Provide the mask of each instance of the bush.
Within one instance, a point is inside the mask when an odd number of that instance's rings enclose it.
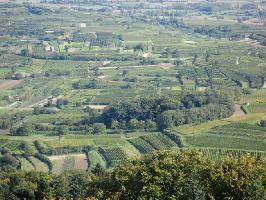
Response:
[[[106,132],[106,126],[102,123],[94,123],[92,126],[93,132],[91,133],[96,134],[105,134]]]
[[[266,120],[262,120],[261,119],[260,124],[262,127],[266,127]]]

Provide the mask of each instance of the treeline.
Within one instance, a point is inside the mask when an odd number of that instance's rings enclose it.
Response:
[[[239,40],[245,38],[245,35],[237,32],[232,31],[232,29],[228,26],[220,26],[216,27],[206,26],[200,26],[202,27],[198,27],[194,28],[194,32],[197,33],[203,34],[204,35],[208,35],[209,37],[224,38],[229,38],[231,40]]]
[[[90,46],[96,46],[105,47],[112,43],[116,44],[117,46],[121,46],[122,35],[117,35],[112,33],[106,32],[97,32],[93,34],[94,33],[82,33],[79,31],[73,33],[73,41],[76,42],[89,42],[90,44]]]
[[[174,199],[178,200],[187,199],[245,199],[260,200],[265,199],[266,191],[265,180],[266,182],[266,171],[265,164],[262,159],[256,159],[248,155],[242,156],[239,160],[228,157],[219,162],[210,161],[203,155],[195,151],[182,151],[178,153],[170,152],[161,152],[128,162],[118,167],[111,171],[105,171],[100,166],[96,166],[91,172],[85,172],[69,171],[60,175],[56,175],[32,171],[28,172],[19,170],[9,167],[3,167],[0,171],[0,199],[86,199]]]
[[[108,109],[104,110],[102,117],[103,123],[105,123],[107,127],[116,129],[117,127],[121,129],[132,129],[135,127],[147,127],[148,123],[152,130],[155,122],[158,129],[162,130],[171,126],[176,126],[191,123],[200,123],[211,120],[229,117],[234,113],[234,107],[233,100],[235,97],[224,91],[218,91],[210,90],[203,94],[201,93],[183,93],[175,95],[169,95],[148,97],[140,98],[136,100],[124,102],[117,102],[112,104]]]
[[[88,152],[91,148],[91,147],[86,145],[82,146],[66,146],[54,148],[49,147],[44,143],[40,141],[34,141],[34,144],[36,148],[40,154],[38,155],[43,155],[41,154],[48,155],[59,155],[64,154],[75,153]]]
[[[83,61],[104,61],[108,60],[113,61],[129,61],[142,60],[142,58],[136,55],[132,54],[118,54],[120,53],[112,54],[103,54],[95,56],[95,54],[72,54],[54,53],[35,53],[31,55],[32,57],[33,58],[38,59],[57,60],[64,60]]]
[[[81,122],[74,125],[70,125],[62,124],[54,125],[23,123],[24,124],[17,126],[19,127],[11,127],[9,132],[13,135],[18,136],[27,136],[37,134],[50,135],[56,135],[60,136],[70,134],[88,135],[89,134],[99,135],[100,134],[106,134],[107,130],[105,124],[96,122],[101,120],[100,119],[92,117],[87,119],[81,121]]]
[[[259,33],[255,34],[257,33],[253,33],[248,37],[251,39],[258,41],[261,45],[266,46],[266,34],[262,33]]]

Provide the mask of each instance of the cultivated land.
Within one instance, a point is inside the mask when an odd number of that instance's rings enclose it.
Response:
[[[0,148],[7,148],[20,163],[19,167],[26,170],[48,171],[58,174],[70,169],[85,170],[92,170],[98,165],[110,169],[131,159],[160,150],[188,148],[197,149],[212,159],[220,159],[228,154],[238,157],[243,153],[250,153],[256,156],[264,156],[266,152],[266,128],[261,122],[266,119],[266,36],[265,15],[266,3],[262,1],[216,1],[210,2],[202,0],[175,2],[159,1],[152,2],[80,1],[79,3],[66,1],[34,1],[26,4],[19,0],[0,2]],[[221,112],[219,117],[210,115],[204,120],[187,119],[179,123],[172,123],[163,129],[159,128],[160,120],[151,117],[151,121],[143,120],[138,113],[134,119],[124,109],[118,114],[126,120],[113,120],[110,125],[103,118],[103,113],[118,102],[137,101],[143,97],[190,94],[178,103],[174,101],[181,96],[174,98],[157,108],[152,108],[155,113],[161,109],[174,110],[178,104],[178,109],[183,112],[199,108],[204,104],[204,99],[212,90],[223,96],[222,90],[233,99],[234,111],[228,116]],[[218,95],[217,99],[229,100]],[[218,103],[205,101],[207,105]],[[131,111],[136,112],[138,104]],[[143,107],[151,101],[143,102]]]

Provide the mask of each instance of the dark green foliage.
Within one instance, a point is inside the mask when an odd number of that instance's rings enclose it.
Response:
[[[75,153],[88,152],[90,149],[90,147],[85,145],[83,146],[66,146],[54,148],[49,147],[44,143],[40,141],[35,141],[34,143],[36,148],[40,154],[51,155],[59,155],[64,154]]]
[[[3,153],[1,157],[0,155],[0,166],[11,166],[16,168],[18,167],[20,163],[19,164],[19,160],[16,159],[11,153],[7,152],[5,153]]]
[[[32,135],[34,133],[34,129],[33,125],[29,123],[26,123],[22,125],[21,126],[15,129],[13,129],[11,133],[14,135],[18,135],[23,136]]]
[[[260,124],[262,127],[266,127],[266,120],[262,120],[261,119]]]
[[[249,199],[260,200],[265,198],[265,189],[266,169],[262,159],[256,159],[250,155],[241,156],[239,160],[227,157],[218,162],[213,162],[195,151],[182,151],[177,153],[171,152],[161,152],[143,157],[140,159],[131,161],[108,172],[97,166],[90,174],[86,172],[75,172],[69,171],[57,176],[50,174],[37,172],[33,171],[29,172],[21,171],[6,167],[1,168],[0,175],[0,199],[84,199],[88,198],[95,199],[195,199]]]
[[[249,156],[243,157],[238,161],[231,158],[226,158],[220,163],[213,163],[204,157],[195,152],[184,151],[180,153],[160,153],[138,160],[130,162],[114,170],[108,178],[107,183],[101,185],[104,196],[98,196],[98,198],[108,198],[106,197],[121,199],[209,199],[223,199],[224,197],[236,199],[259,199],[264,197],[265,193],[265,185],[263,185],[266,175],[262,160],[258,161]],[[244,182],[239,180],[246,180]]]
[[[131,130],[140,129],[144,129],[141,124],[142,121],[156,121],[158,129],[162,130],[168,127],[191,123],[198,123],[205,122],[209,120],[224,118],[232,115],[234,109],[233,102],[234,96],[229,93],[221,91],[209,91],[203,94],[199,93],[184,93],[177,95],[173,95],[141,98],[133,101],[123,102],[118,102],[111,105],[109,109],[105,110],[102,115],[102,118],[107,127],[112,127],[112,122],[116,121],[120,124],[125,123],[126,127]]]
[[[92,133],[95,134],[102,134],[106,133],[106,126],[102,123],[94,123],[92,126]]]

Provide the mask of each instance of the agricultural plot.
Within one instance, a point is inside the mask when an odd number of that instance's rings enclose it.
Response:
[[[266,103],[252,103],[247,106],[246,107],[248,111],[248,112],[253,113],[266,113]]]
[[[214,134],[218,134],[220,135],[225,134],[235,136],[242,136],[249,137],[253,136],[254,139],[261,139],[263,140],[266,135],[266,127],[259,126],[258,124],[239,123],[234,123],[226,125],[223,126],[215,127],[211,129],[210,133]],[[256,136],[261,137],[263,138],[256,138]]]
[[[19,157],[19,161],[21,162],[21,169],[27,171],[35,170],[35,168],[32,164],[32,163],[27,160],[27,159],[23,157]]]
[[[124,151],[120,148],[119,147],[113,148],[101,148],[100,146],[99,151],[101,154],[105,159],[107,163],[107,166],[112,167],[118,166],[118,165],[122,164],[127,161],[128,157]]]
[[[10,151],[15,152],[20,152],[20,149],[21,141],[10,140],[6,139],[0,139],[0,147],[3,148],[4,148],[4,147],[9,149]]]
[[[155,150],[149,143],[144,140],[140,138],[136,138],[128,141],[137,149],[142,153],[145,154],[149,153],[153,153]]]
[[[194,148],[199,151],[208,158],[212,160],[214,160],[218,161],[226,157],[233,157],[238,159],[243,155],[249,154],[250,155],[255,157],[256,158],[261,158],[266,156],[266,152],[264,151],[250,151],[235,149],[231,149],[207,148]]]
[[[87,155],[89,163],[89,168],[87,169],[91,170],[93,169],[98,165],[99,165],[104,168],[106,168],[106,162],[102,156],[101,153],[100,155],[98,151],[91,150],[93,151],[89,151]]]
[[[53,165],[53,173],[58,174],[62,173],[63,171],[72,170],[87,170],[88,166],[88,163],[87,158],[85,154],[69,154],[69,155],[51,156],[48,157],[51,161]]]
[[[227,148],[231,149],[230,148],[234,149],[235,148],[239,149],[248,150],[266,151],[266,146],[265,141],[257,140],[251,138],[241,137],[232,137],[215,134],[216,135],[208,134],[197,134],[199,135],[189,136],[184,136],[183,138],[185,142],[185,144],[190,146],[197,147],[208,147]]]
[[[153,152],[157,150],[167,150],[177,146],[177,144],[165,135],[160,133],[151,133],[153,134],[146,135],[131,139],[129,141],[132,145],[142,153],[144,154],[148,154]]]
[[[30,157],[29,158],[30,162],[33,164],[36,171],[48,172],[49,171],[48,168],[47,164],[46,164],[38,159],[32,156]]]
[[[165,135],[158,133],[160,134],[148,135],[139,137],[144,140],[150,144],[154,149],[159,150],[164,150],[171,149],[173,147],[177,147],[177,144]]]

